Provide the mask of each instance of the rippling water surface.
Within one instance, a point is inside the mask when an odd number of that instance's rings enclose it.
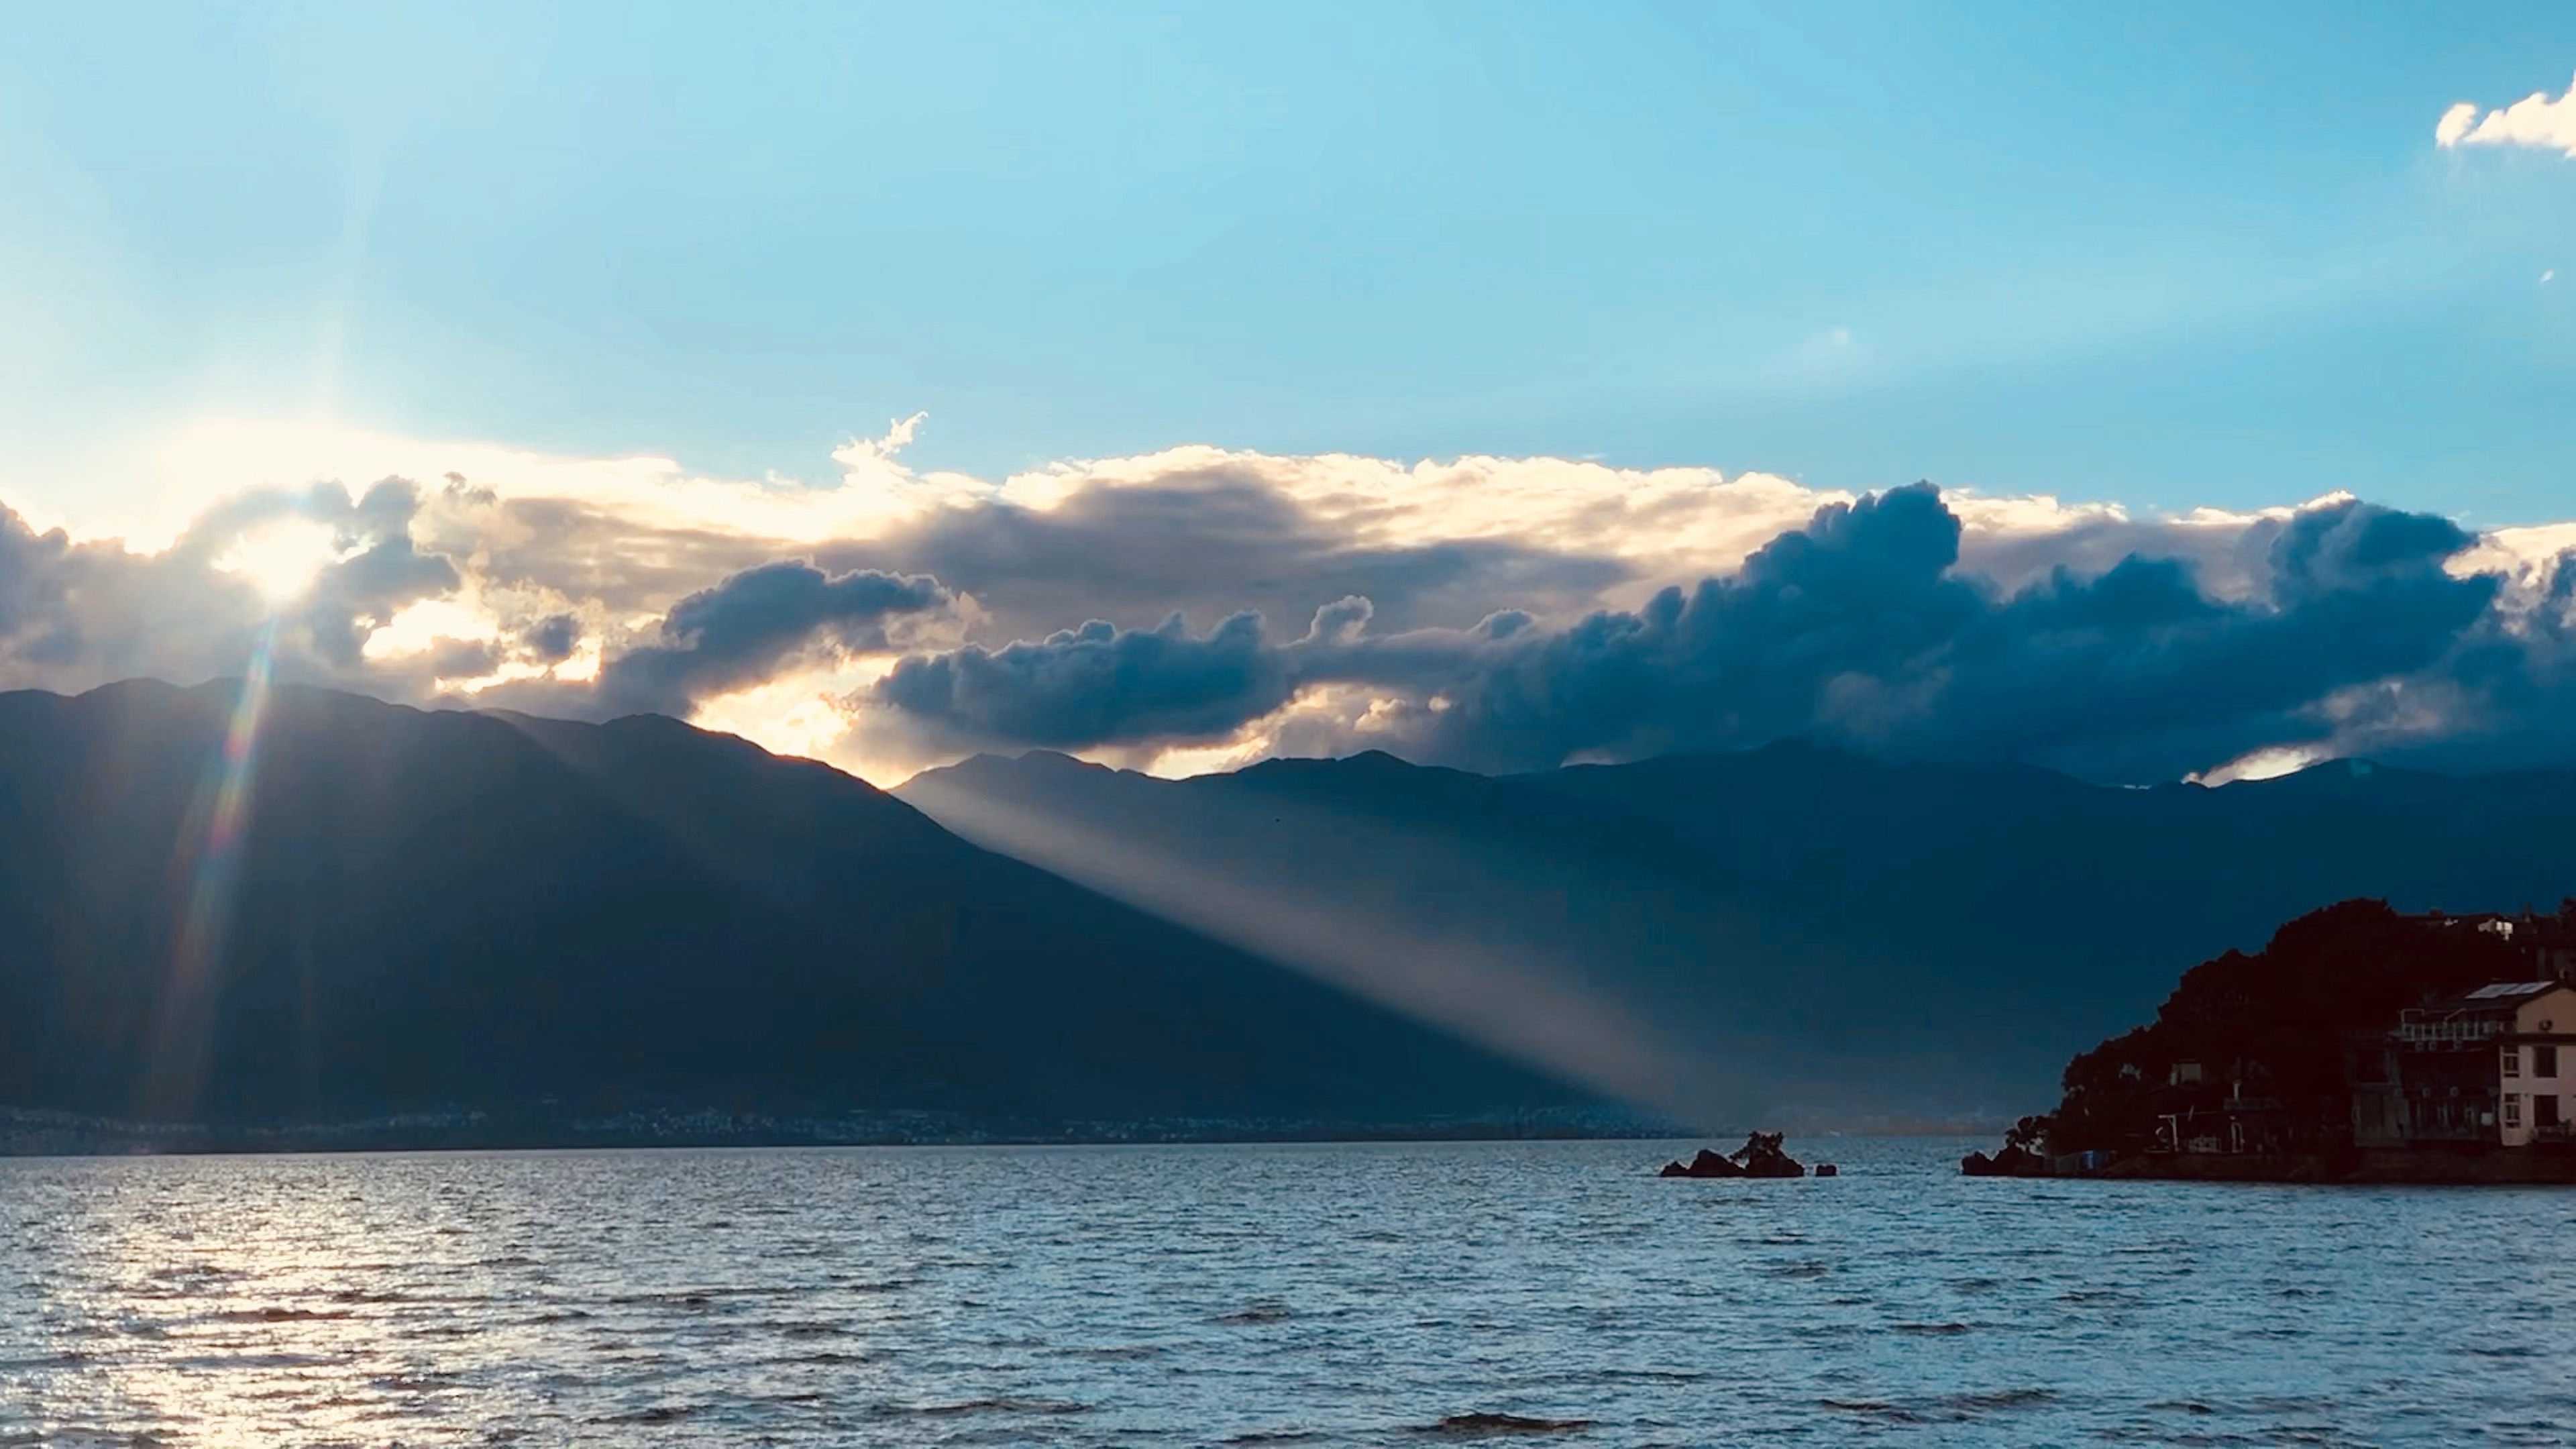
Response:
[[[1961,1180],[1948,1141],[1792,1143],[1841,1162],[1839,1179],[1775,1183],[1662,1182],[1650,1174],[1672,1147],[1632,1143],[449,1155],[0,1162],[0,1445],[1401,1444],[1511,1440],[1616,1446],[1726,1443],[2561,1444],[2576,1425],[2576,1195],[2542,1190],[2359,1190]]]

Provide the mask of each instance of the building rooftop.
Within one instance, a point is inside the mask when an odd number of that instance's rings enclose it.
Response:
[[[2563,984],[2554,980],[2546,981],[2493,983],[2466,993],[2460,1000],[2477,1001],[2516,1000],[2538,995]]]
[[[2401,1011],[2394,1038],[2419,1047],[2447,1047],[2487,1041],[2509,1030],[2521,1005],[2547,993],[2568,986],[2568,982],[2550,981],[2492,983],[2460,994]],[[2544,1032],[2554,1028],[2546,1021],[2539,1026]]]

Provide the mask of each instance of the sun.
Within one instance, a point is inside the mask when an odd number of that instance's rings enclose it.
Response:
[[[214,564],[217,568],[245,579],[272,605],[290,601],[305,592],[322,569],[344,556],[334,531],[325,525],[305,519],[277,521],[246,533]]]

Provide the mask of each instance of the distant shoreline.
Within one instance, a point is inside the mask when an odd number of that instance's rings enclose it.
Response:
[[[1652,1120],[1571,1120],[1551,1115],[1381,1123],[1223,1119],[1152,1119],[1041,1123],[1005,1120],[978,1122],[932,1114],[886,1114],[845,1119],[739,1119],[728,1125],[702,1113],[646,1114],[546,1122],[498,1121],[463,1112],[375,1122],[272,1126],[142,1123],[0,1108],[0,1158],[624,1150],[1195,1145],[1261,1145],[1548,1141],[1700,1141],[1729,1136]],[[1846,1136],[1973,1139],[1977,1129],[1937,1123],[1901,1122],[1792,1133],[1803,1140]]]
[[[62,1157],[620,1150],[639,1149],[1185,1145],[1440,1141],[1653,1140],[1689,1135],[1659,1124],[1573,1124],[1533,1122],[1389,1123],[1099,1122],[1075,1124],[899,1125],[727,1128],[691,1121],[382,1127],[223,1127],[186,1124],[99,1124],[40,1126],[0,1119],[0,1157]]]

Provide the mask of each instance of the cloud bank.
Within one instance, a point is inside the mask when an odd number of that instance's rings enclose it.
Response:
[[[0,516],[0,683],[71,690],[141,674],[186,681],[238,672],[274,613],[278,674],[406,702],[597,718],[646,711],[691,718],[888,779],[978,749],[1058,748],[1169,771],[1364,748],[1490,771],[1818,736],[1890,756],[2028,761],[2131,782],[2362,752],[2467,766],[2576,761],[2565,726],[2576,703],[2576,525],[2488,534],[2340,495],[2261,511],[2162,515],[1909,485],[1854,497],[1768,475],[1481,457],[1422,463],[1193,448],[1052,467],[997,481],[911,470],[900,457],[918,418],[836,453],[845,474],[832,486],[697,478],[660,459],[582,460],[342,433],[271,438],[273,462],[229,433],[207,452],[255,476],[211,479],[211,497],[162,539],[129,544]],[[311,555],[284,584],[270,559],[282,537]],[[376,481],[267,483],[294,466]]]
[[[1195,639],[1176,618],[1148,631],[1093,624],[1038,641],[908,658],[868,693],[871,702],[964,741],[1081,748],[1244,729],[1314,685],[1362,686],[1377,710],[1362,733],[1413,758],[1483,770],[1542,769],[1568,760],[1754,746],[1785,735],[1824,735],[1879,752],[1928,757],[2037,760],[2108,778],[2173,778],[2271,745],[2329,746],[2338,724],[2325,703],[2344,689],[2413,677],[2439,663],[2490,614],[2504,581],[2447,570],[2476,540],[2446,521],[2340,500],[2267,528],[2262,592],[2239,602],[2204,593],[2188,561],[2131,554],[2097,575],[2061,567],[2013,592],[1958,568],[1964,524],[1928,484],[1821,508],[1752,553],[1731,576],[1663,589],[1635,610],[1598,610],[1553,628],[1520,611],[1499,611],[1471,627],[1370,635],[1365,599],[1328,605],[1301,638],[1266,645],[1260,617],[1242,613]]]

